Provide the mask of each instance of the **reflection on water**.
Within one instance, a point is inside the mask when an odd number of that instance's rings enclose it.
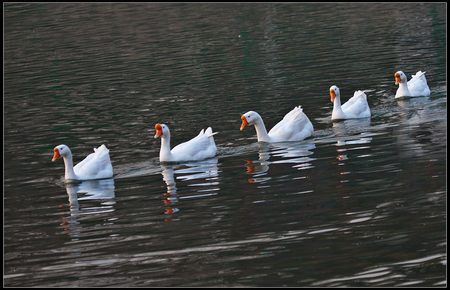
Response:
[[[163,195],[163,200],[165,208],[165,214],[171,215],[180,211],[179,207],[176,207],[180,199],[204,198],[218,194],[219,189],[219,179],[218,158],[212,158],[203,161],[173,164],[161,164],[163,180],[166,184],[167,190]],[[187,184],[186,191],[177,192],[177,180],[181,180],[179,182]],[[170,219],[166,219],[168,222]]]
[[[175,207],[178,201],[177,189],[175,179],[173,166],[163,165],[161,165],[162,171],[163,179],[167,186],[167,190],[163,195],[163,200],[165,208],[165,214],[166,214],[170,215],[179,211],[178,208]]]
[[[259,142],[258,160],[246,160],[246,173],[252,176],[247,179],[248,183],[260,183],[262,184],[272,179],[268,173],[271,164],[292,164],[292,168],[299,170],[311,168],[313,167],[311,163],[315,158],[308,157],[314,153],[315,145],[312,141],[305,141],[300,143],[296,142],[271,143]]]
[[[429,150],[428,148],[434,144],[438,144],[442,140],[435,138],[433,132],[437,130],[446,130],[446,125],[442,121],[441,111],[444,104],[438,100],[433,100],[428,97],[421,97],[419,98],[411,98],[398,100],[397,103],[401,111],[398,112],[397,118],[399,119],[398,126],[394,127],[393,131],[398,145],[401,148],[400,155],[406,158],[416,158],[426,156]]]
[[[371,123],[371,119],[369,118],[363,118],[359,119],[352,119],[344,120],[336,122],[336,121],[332,123],[332,129],[334,133],[337,137],[348,136],[358,133],[365,132],[370,128]]]
[[[332,129],[335,135],[336,141],[337,160],[344,161],[348,159],[348,155],[346,153],[347,150],[349,150],[346,145],[365,144],[371,143],[372,137],[368,136],[367,132],[369,131],[371,122],[370,118],[364,118],[360,119],[351,119],[343,121],[337,122],[333,122]],[[352,146],[351,150],[370,148],[365,146],[354,147]],[[342,165],[345,163],[340,163],[337,165]]]
[[[66,183],[66,190],[68,195],[70,210],[70,216],[63,218],[61,225],[64,231],[69,234],[72,238],[79,238],[82,226],[79,220],[80,217],[86,215],[97,215],[114,211],[115,199],[115,190],[114,179],[89,180],[78,183]]]

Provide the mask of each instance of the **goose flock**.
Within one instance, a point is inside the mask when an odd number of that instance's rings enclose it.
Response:
[[[270,143],[292,141],[300,141],[312,136],[314,132],[313,125],[303,110],[301,106],[297,106],[288,112],[268,133],[261,115],[254,111],[249,111],[241,116],[241,131],[251,125],[255,127],[258,142],[265,142]],[[172,148],[170,144],[170,130],[166,124],[156,123],[154,138],[161,138],[161,147],[159,157],[160,162],[198,161],[214,157],[217,153],[217,148],[213,136],[219,132],[213,132],[212,128],[202,129],[197,136]],[[83,160],[74,167],[71,149],[66,145],[62,144],[54,147],[52,161],[62,158],[65,165],[65,182],[112,178],[113,170],[108,149],[104,144],[97,148]],[[370,118],[371,114],[366,95],[362,90],[355,91],[353,96],[342,105],[338,86],[334,85],[329,88],[330,99],[333,105],[331,120],[339,120],[363,118]],[[402,71],[398,71],[394,74],[395,84],[399,86],[396,92],[395,99],[402,98],[429,96],[430,92],[425,76],[425,72],[419,71],[408,81],[406,76]]]

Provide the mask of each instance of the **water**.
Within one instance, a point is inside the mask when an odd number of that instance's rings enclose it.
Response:
[[[50,4],[10,4],[4,6],[4,285],[49,287],[154,286],[446,286],[446,146],[447,142],[446,33],[445,4],[372,4],[88,4],[72,3]],[[260,113],[269,129],[296,105],[301,105],[315,127],[315,137],[300,142],[258,145],[253,127],[240,132],[240,114],[252,109]],[[208,126],[221,133],[215,136],[219,151],[217,158],[198,163],[159,165],[160,140],[153,137],[156,122],[166,122],[172,130],[172,146],[189,139]],[[76,164],[103,142],[109,149],[115,173],[114,179],[64,186],[64,163],[50,161],[54,145],[69,144]],[[328,88],[334,84],[340,86],[343,102],[357,90],[366,90],[373,115],[370,119],[332,123]],[[401,69],[409,76],[419,70],[426,71],[432,96],[397,101],[393,73]]]

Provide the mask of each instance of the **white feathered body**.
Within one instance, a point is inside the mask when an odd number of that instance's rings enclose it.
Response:
[[[83,160],[73,167],[74,172],[79,180],[85,180],[96,179],[109,178],[113,176],[113,170],[112,165],[110,160],[109,151],[104,144],[99,147],[94,149],[94,152],[90,154]]]
[[[406,84],[402,83],[400,83],[399,88],[398,88],[396,93],[395,98],[410,97],[419,97],[424,96],[426,97],[430,95],[430,90],[426,79],[425,72],[419,71],[414,75],[412,75],[412,77]]]
[[[332,120],[344,119],[367,118],[371,116],[371,112],[368,103],[366,94],[363,91],[359,90],[354,92],[354,95],[344,104],[340,107],[340,100],[336,99],[334,105],[332,115]]]
[[[308,137],[312,136],[314,132],[313,126],[306,114],[302,110],[301,106],[298,106],[285,115],[283,119],[278,123],[267,133],[270,138],[270,142],[298,141],[303,140]]]
[[[217,152],[217,148],[214,139],[213,135],[217,134],[217,132],[212,133],[212,128],[208,127],[206,130],[202,129],[198,135],[192,139],[188,141],[182,143],[174,147],[170,152],[171,154],[164,153],[163,149],[160,152],[160,161],[165,162],[171,162],[190,161],[201,160],[214,157]]]

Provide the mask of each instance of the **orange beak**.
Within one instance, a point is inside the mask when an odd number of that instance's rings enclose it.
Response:
[[[53,162],[59,158],[61,157],[61,156],[58,149],[56,148],[54,148],[53,152],[54,150],[54,152],[53,156],[52,161]]]
[[[336,96],[336,94],[334,90],[330,90],[330,98],[331,102],[334,102],[334,100]]]
[[[241,117],[242,123],[240,127],[240,131],[244,130],[245,127],[249,125],[249,124],[247,120],[243,114]]]
[[[400,74],[399,73],[395,73],[394,77],[395,79],[395,84],[398,85],[401,81]]]
[[[155,132],[154,138],[157,138],[163,135],[162,127],[158,122],[155,126],[156,134]]]

